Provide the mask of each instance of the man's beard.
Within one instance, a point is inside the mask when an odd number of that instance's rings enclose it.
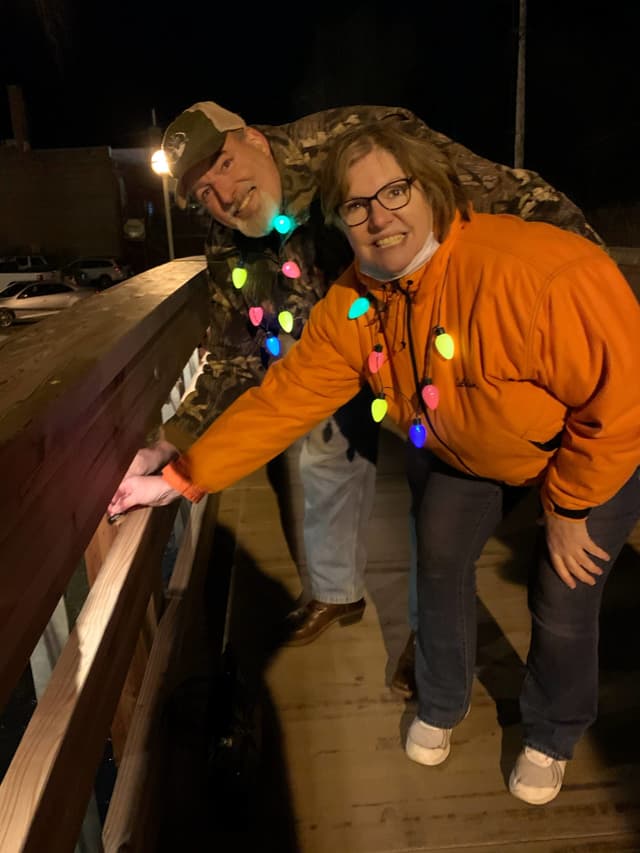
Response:
[[[274,217],[278,214],[280,205],[276,200],[264,191],[255,190],[259,195],[259,203],[258,210],[248,219],[238,218],[235,223],[235,227],[248,238],[256,238],[264,236],[268,234],[272,231]]]

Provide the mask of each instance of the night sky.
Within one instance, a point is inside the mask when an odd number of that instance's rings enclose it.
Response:
[[[518,0],[425,0],[415,13],[402,3],[323,0],[314,4],[262,3],[256,13],[240,3],[208,4],[209,12],[188,0],[165,7],[142,0],[97,3],[77,0],[3,0],[1,52],[5,84],[21,85],[26,102],[31,143],[34,148],[103,145],[126,147],[142,144],[154,110],[161,128],[194,101],[211,99],[241,114],[250,123],[281,123],[327,107],[360,103],[402,105],[415,111],[426,123],[494,161],[513,163]],[[640,200],[640,60],[640,0],[597,2],[584,0],[528,0],[525,166],[538,172],[584,207],[628,203]],[[0,138],[11,136],[7,98],[0,109]]]

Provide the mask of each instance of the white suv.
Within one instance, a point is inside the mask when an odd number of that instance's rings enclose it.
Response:
[[[17,271],[22,272],[29,272],[36,273],[52,271],[56,272],[43,255],[38,254],[36,255],[23,255],[7,256],[0,258],[1,263],[15,264]]]
[[[81,257],[66,265],[63,269],[63,274],[75,276],[79,273],[82,283],[96,286],[100,289],[104,289],[129,278],[132,274],[131,268],[117,259],[105,257]]]

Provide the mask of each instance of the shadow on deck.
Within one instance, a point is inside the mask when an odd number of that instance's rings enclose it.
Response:
[[[289,853],[382,853],[386,851],[493,851],[530,853],[640,851],[640,748],[635,726],[640,713],[639,528],[623,551],[607,588],[602,616],[600,717],[569,763],[562,794],[548,807],[530,807],[508,795],[507,778],[521,742],[517,699],[529,637],[525,585],[534,539],[534,504],[522,506],[487,544],[478,565],[478,659],[471,714],[455,731],[451,757],[441,767],[425,768],[409,761],[402,750],[416,704],[397,699],[387,685],[407,636],[408,495],[404,479],[401,441],[383,433],[376,502],[371,523],[367,607],[362,623],[344,628],[335,626],[309,647],[282,648],[277,627],[300,593],[301,582],[293,555],[300,555],[300,487],[279,506],[264,469],[222,495],[215,543],[216,565],[209,584],[209,609],[220,611],[216,577],[232,572],[232,602],[224,638],[215,637],[212,648],[227,648],[222,662],[211,662],[202,650],[194,657],[193,674],[174,696],[169,713],[175,738],[161,853],[178,850]],[[206,712],[208,695],[214,698],[215,716]]]

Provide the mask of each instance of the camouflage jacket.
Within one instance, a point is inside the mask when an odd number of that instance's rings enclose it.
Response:
[[[328,146],[338,134],[356,124],[373,121],[399,121],[403,128],[426,137],[432,143],[447,152],[475,209],[480,212],[511,213],[529,220],[546,221],[589,238],[600,245],[602,241],[586,221],[581,211],[563,194],[557,191],[534,172],[510,168],[487,160],[427,126],[407,109],[375,106],[357,106],[327,110],[281,126],[257,126],[268,139],[282,178],[284,212],[293,218],[297,227],[283,238],[275,232],[264,238],[248,238],[213,221],[205,244],[211,301],[206,363],[194,390],[164,427],[165,436],[183,451],[243,392],[261,381],[269,361],[264,345],[267,334],[282,334],[276,315],[287,309],[295,318],[291,338],[297,340],[313,306],[352,259],[351,249],[338,230],[324,226],[317,193],[318,177]],[[239,290],[232,285],[232,270],[239,265],[247,268],[247,283]],[[297,279],[287,278],[280,270],[286,260],[295,260],[302,274]],[[249,308],[260,305],[264,313],[260,327],[249,321]]]

